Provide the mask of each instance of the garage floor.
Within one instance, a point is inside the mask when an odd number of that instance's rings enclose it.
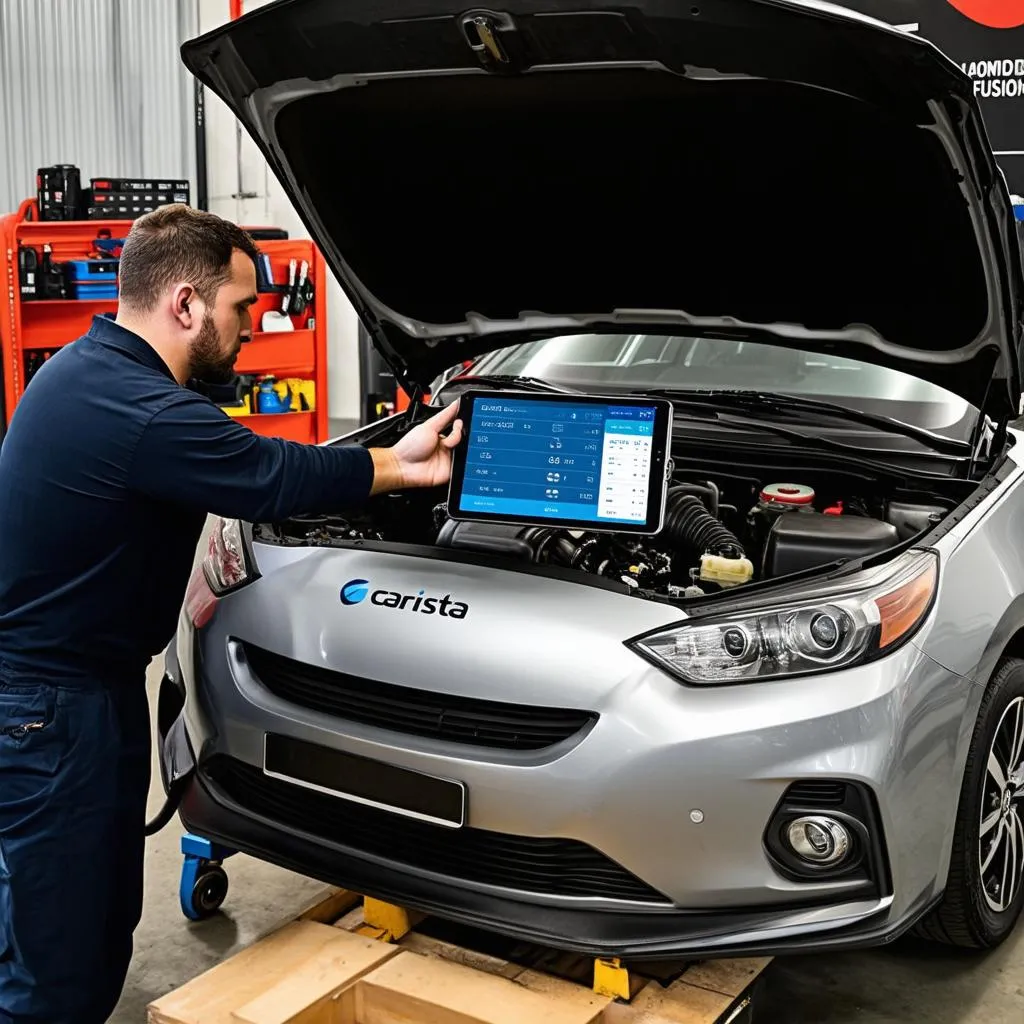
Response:
[[[924,943],[905,941],[890,949],[858,954],[807,957],[775,962],[766,974],[767,990],[757,1019],[768,1024],[884,1024],[976,1022],[983,1024],[1019,1024],[1024,1017],[1024,923],[1013,940],[985,959],[957,955]],[[228,862],[231,889],[221,915],[200,924],[189,924],[177,908],[180,825],[176,820],[149,841],[144,917],[136,936],[136,953],[121,1003],[111,1020],[116,1024],[144,1024],[148,1003],[248,944],[281,921],[322,888],[321,884],[240,856]],[[149,807],[151,816],[163,800],[157,773]],[[159,668],[155,663],[150,672],[150,691],[155,694]]]

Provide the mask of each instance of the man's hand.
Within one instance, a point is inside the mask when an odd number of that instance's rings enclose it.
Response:
[[[375,471],[371,494],[404,488],[440,486],[448,482],[451,474],[452,450],[462,438],[462,421],[455,419],[460,404],[456,401],[414,428],[392,447],[370,449]],[[441,435],[450,425],[452,429],[448,436]]]

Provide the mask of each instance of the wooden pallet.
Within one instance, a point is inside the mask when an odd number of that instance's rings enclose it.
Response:
[[[329,889],[303,911],[259,941],[148,1006],[148,1024],[741,1024],[751,1020],[754,988],[771,959],[732,959],[673,965],[604,963],[417,916],[344,890]]]

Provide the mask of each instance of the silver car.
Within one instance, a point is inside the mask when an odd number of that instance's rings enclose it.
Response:
[[[433,404],[473,388],[666,396],[674,404],[673,478],[663,530],[652,538],[455,522],[444,489],[376,496],[363,507],[257,523],[217,520],[170,647],[160,712],[164,778],[191,833],[292,869],[433,914],[579,952],[649,958],[832,949],[886,943],[912,928],[957,946],[992,948],[1012,931],[1024,901],[1024,509],[1020,362],[1024,280],[1013,212],[967,78],[927,42],[824,3],[509,0],[495,10],[467,11],[463,4],[294,0],[270,5],[183,47],[186,66],[231,107],[272,165],[397,378],[414,397],[411,409],[331,443],[390,444]],[[754,570],[745,583],[704,571],[709,557],[743,554]]]

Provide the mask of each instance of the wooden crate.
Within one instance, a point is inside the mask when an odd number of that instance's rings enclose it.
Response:
[[[150,1005],[148,1024],[740,1024],[749,1017],[754,987],[770,961],[766,958],[722,960],[680,965],[629,965],[630,997],[628,1001],[593,992],[594,960],[479,934],[481,941],[470,944],[431,934],[428,920],[331,888],[307,908],[262,939]],[[455,928],[457,934],[473,935],[472,930]],[[512,957],[494,951],[506,946]],[[453,928],[441,925],[441,935]]]

